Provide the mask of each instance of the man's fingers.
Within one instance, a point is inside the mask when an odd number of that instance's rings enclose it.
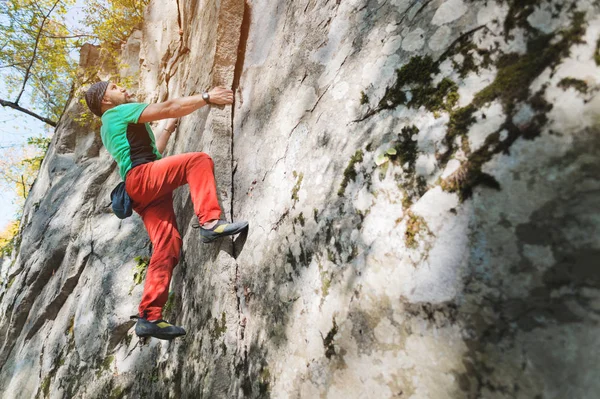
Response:
[[[234,100],[234,94],[232,90],[221,86],[217,86],[212,89],[209,93],[211,99],[210,101],[215,104],[219,104],[223,105],[228,104],[232,104]]]

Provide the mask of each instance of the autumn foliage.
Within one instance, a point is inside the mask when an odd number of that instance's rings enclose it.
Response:
[[[43,121],[49,127],[35,138],[30,138],[27,146],[0,150],[0,185],[6,191],[13,190],[15,200],[21,210],[35,179],[50,139],[51,129],[56,125],[77,88],[93,79],[97,71],[88,71],[82,74],[78,64],[79,49],[86,42],[102,46],[113,57],[133,30],[141,26],[144,10],[148,0],[84,0],[84,9],[74,8],[77,0],[0,0],[0,106],[10,108],[28,115],[22,118],[26,121],[29,116]],[[0,257],[5,255],[18,230],[19,223],[15,221],[6,226],[0,237]],[[74,22],[79,17],[79,23]]]

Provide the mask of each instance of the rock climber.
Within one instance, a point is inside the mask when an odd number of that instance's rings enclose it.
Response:
[[[207,243],[221,237],[238,233],[249,227],[247,222],[229,223],[220,219],[221,211],[217,197],[212,159],[206,153],[198,152],[161,157],[170,136],[177,127],[178,118],[185,116],[208,104],[227,105],[233,103],[233,91],[218,86],[205,93],[173,99],[160,103],[149,104],[136,102],[134,98],[126,89],[108,81],[101,81],[90,86],[85,95],[86,102],[90,110],[102,119],[101,136],[103,144],[118,164],[120,175],[125,182],[125,189],[132,201],[133,209],[142,218],[153,247],[153,251],[148,268],[141,302],[139,306],[135,331],[139,337],[152,337],[169,340],[186,334],[185,330],[162,319],[162,309],[167,301],[172,272],[179,260],[182,241],[177,228],[172,197],[173,190],[185,184],[189,185],[194,211],[198,219],[200,235],[203,242]],[[155,138],[149,122],[167,119],[164,129]]]

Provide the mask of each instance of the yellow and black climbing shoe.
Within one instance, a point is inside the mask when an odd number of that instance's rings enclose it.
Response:
[[[221,237],[236,234],[248,228],[248,221],[238,222],[234,222],[230,223],[222,220],[219,220],[212,229],[207,229],[200,226],[200,234],[202,238],[202,242],[209,243]]]
[[[146,337],[153,337],[164,340],[171,340],[180,336],[186,335],[185,330],[181,327],[176,326],[166,321],[161,319],[154,321],[149,321],[144,318],[136,316],[131,316],[132,319],[137,319],[135,330],[137,336],[141,338]]]

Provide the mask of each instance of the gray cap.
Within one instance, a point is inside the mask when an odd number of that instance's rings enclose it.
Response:
[[[101,105],[104,95],[109,84],[109,81],[103,81],[92,84],[85,94],[85,99],[87,104],[89,108],[94,114],[98,116],[102,116]]]

